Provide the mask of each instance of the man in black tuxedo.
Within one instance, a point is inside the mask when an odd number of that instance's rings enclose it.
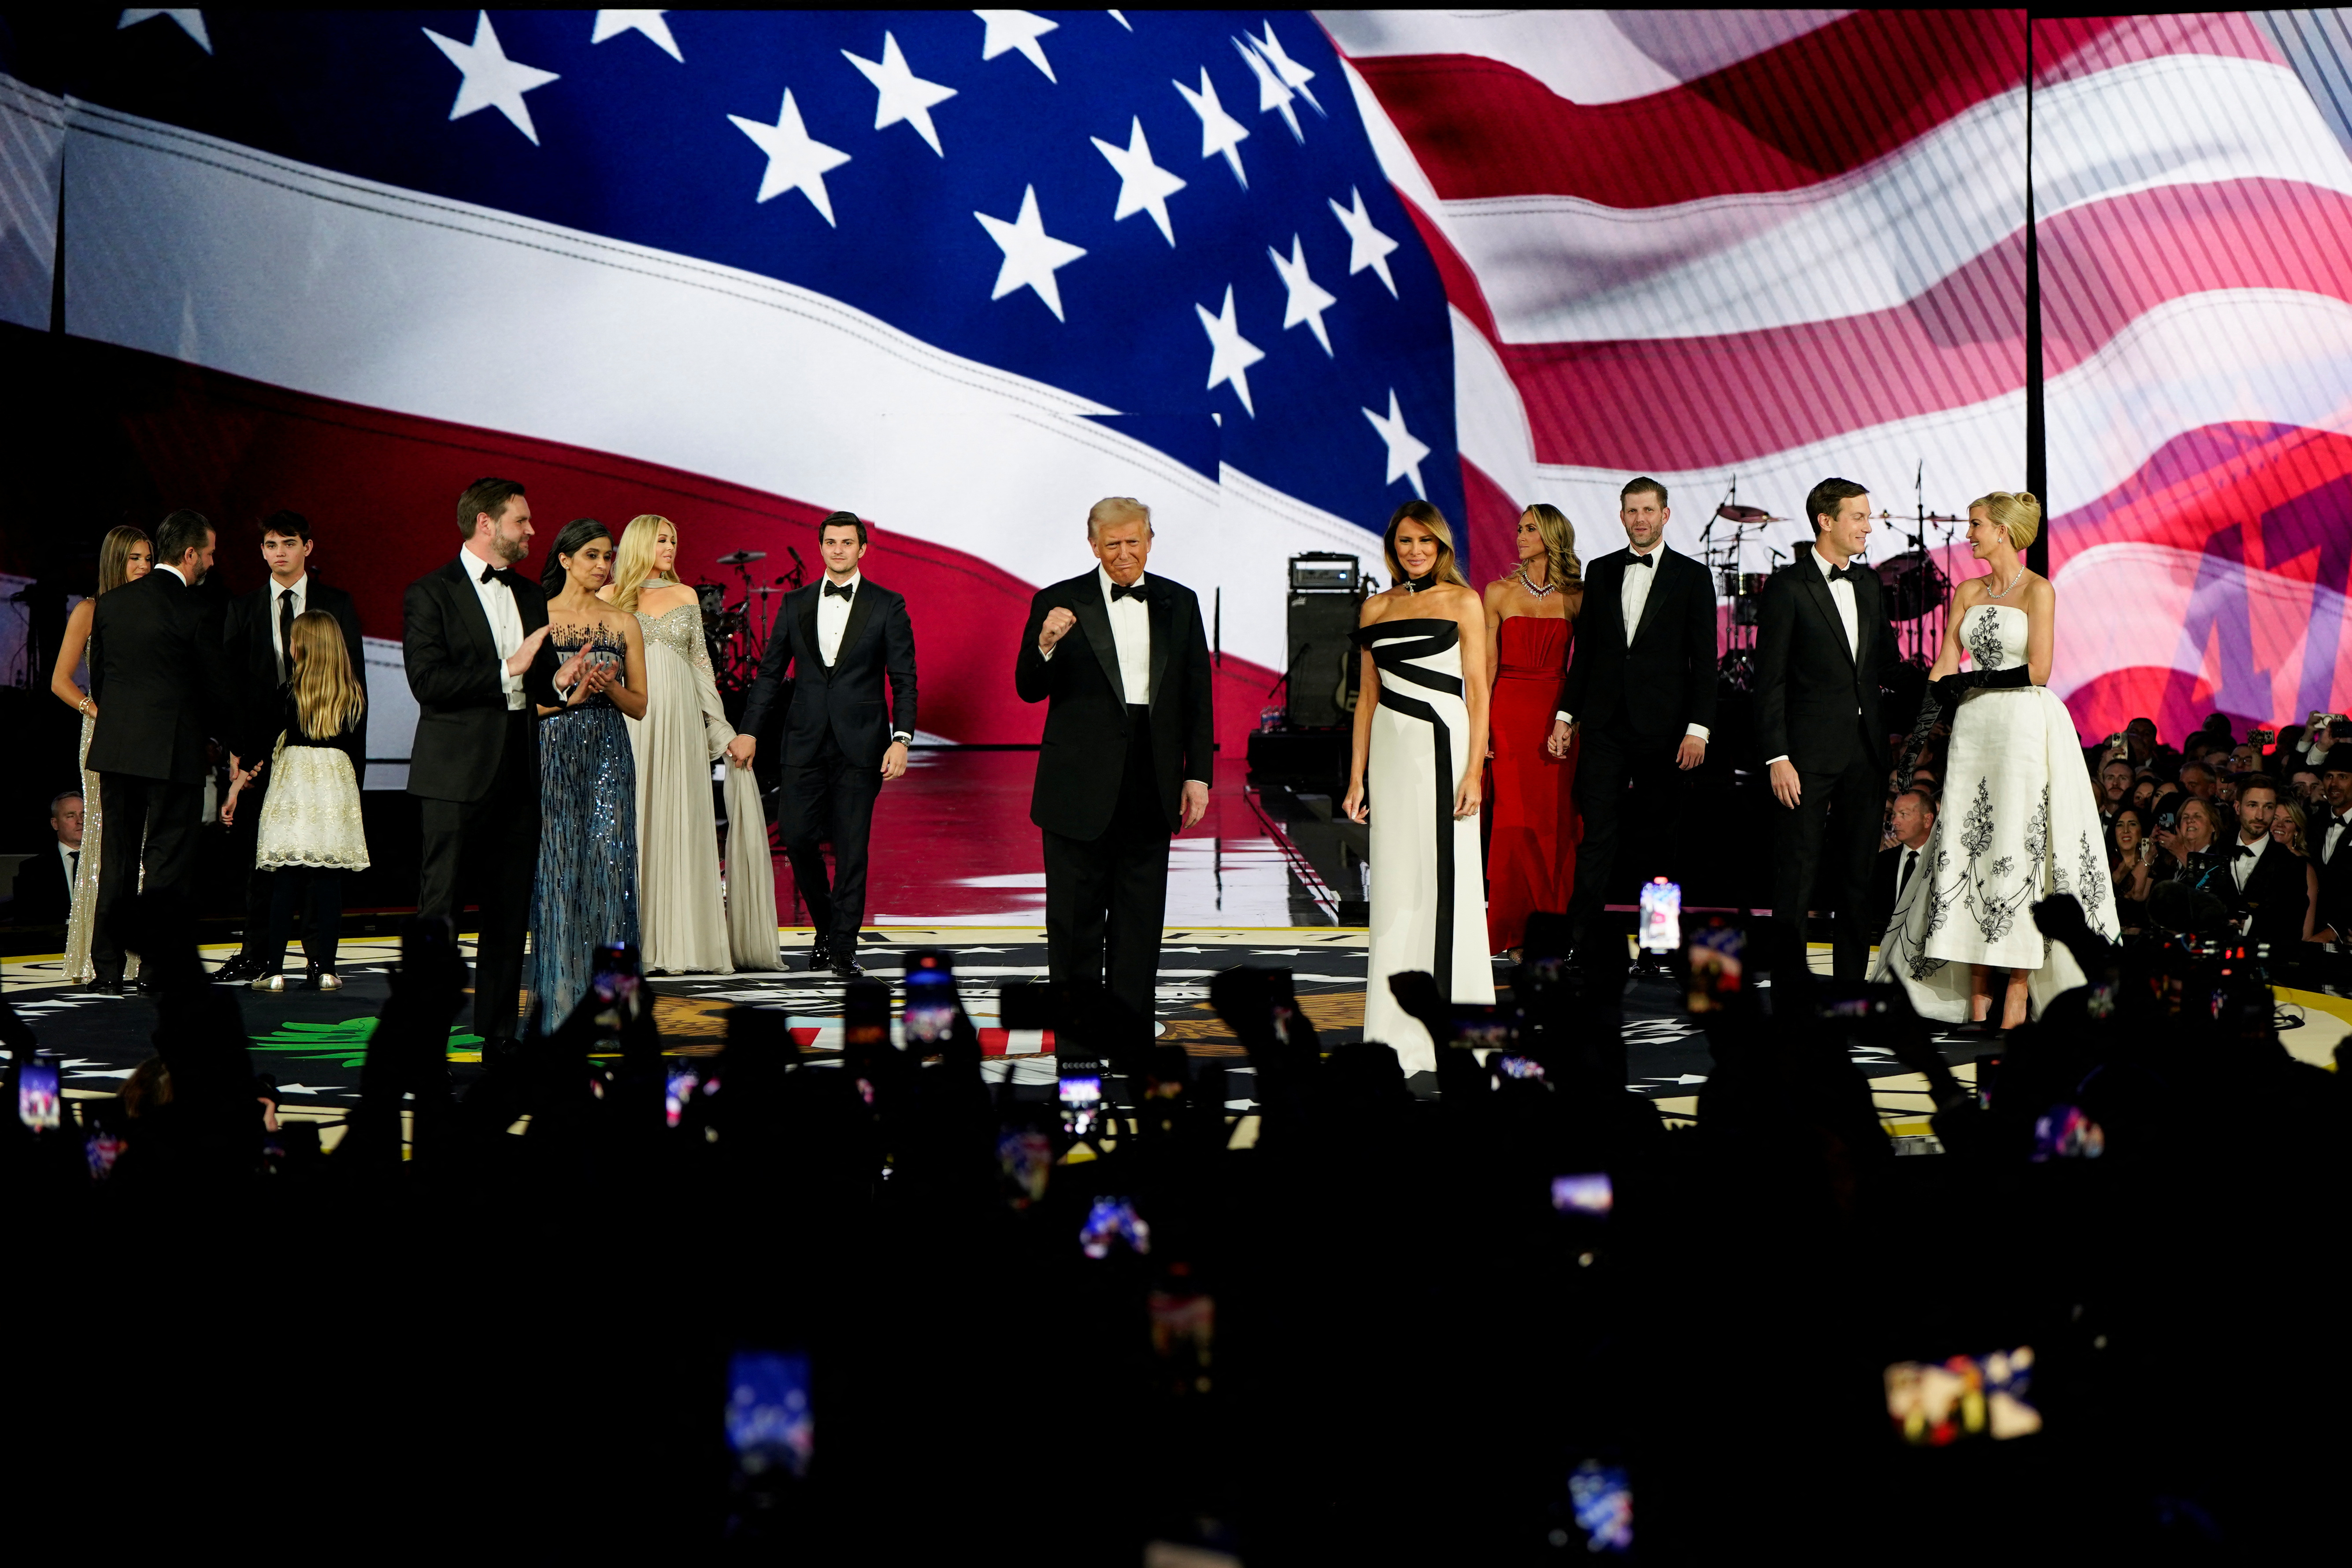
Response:
[[[68,919],[82,843],[85,804],[80,792],[69,790],[53,797],[48,821],[54,840],[17,868],[8,919],[20,926],[62,924]]]
[[[1717,618],[1713,580],[1703,564],[1665,546],[1663,536],[1671,515],[1664,485],[1642,476],[1623,487],[1619,517],[1630,544],[1588,563],[1573,655],[1549,744],[1554,754],[1565,753],[1572,724],[1582,724],[1583,743],[1574,790],[1581,827],[1570,913],[1577,942],[1603,904],[1619,853],[1619,822],[1628,787],[1642,791],[1649,821],[1664,828],[1642,847],[1644,876],[1662,872],[1680,883],[1685,879],[1683,812],[1689,773],[1703,763],[1714,718],[1717,689]]]
[[[2229,849],[2231,875],[2244,915],[2242,932],[2250,941],[2269,943],[2282,956],[2296,956],[2301,942],[2305,917],[2311,908],[2305,860],[2277,848],[2270,837],[2271,822],[2278,808],[2278,786],[2264,774],[2250,774],[2240,785],[2237,813],[2240,828],[2235,842]]]
[[[865,912],[871,819],[881,784],[903,775],[917,720],[917,669],[910,619],[904,596],[863,578],[859,566],[868,544],[866,524],[854,513],[838,510],[819,524],[824,576],[786,596],[746,702],[742,725],[729,752],[739,764],[751,765],[761,727],[780,700],[784,708],[780,814],[788,858],[814,928],[810,966],[849,980],[863,976],[855,956]],[[830,837],[835,869],[829,881],[820,845]],[[798,679],[783,679],[788,661]]]
[[[404,600],[404,663],[420,712],[411,753],[409,793],[420,798],[423,834],[418,914],[457,919],[470,888],[480,908],[473,1022],[489,1060],[511,1048],[516,1033],[520,965],[539,851],[541,816],[535,703],[551,707],[562,701],[556,681],[585,679],[600,689],[611,672],[573,660],[560,672],[547,637],[546,599],[541,586],[512,569],[527,553],[533,527],[522,484],[490,477],[475,481],[457,500],[457,521],[464,544],[456,559],[409,584]]]
[[[281,509],[260,523],[260,549],[270,577],[264,585],[232,601],[226,615],[226,637],[233,672],[246,709],[245,730],[265,752],[273,744],[281,721],[280,691],[291,676],[288,641],[295,617],[312,609],[333,615],[341,628],[354,676],[364,681],[364,653],[355,605],[349,593],[320,581],[308,568],[313,546],[310,525],[301,514]],[[267,770],[246,790],[233,826],[233,863],[247,871],[243,945],[238,954],[214,977],[220,981],[252,980],[266,973],[269,960],[265,953],[273,873],[254,867],[259,821],[270,780]],[[365,717],[362,713],[357,737],[360,756],[365,757]]]
[[[1775,834],[1774,910],[1792,953],[1803,954],[1808,908],[1825,860],[1837,883],[1832,970],[1840,980],[1862,981],[1868,957],[1871,858],[1879,837],[1890,758],[1880,708],[1881,686],[1899,658],[1878,578],[1859,558],[1872,528],[1867,492],[1853,481],[1832,478],[1814,487],[1806,503],[1815,543],[1771,578],[1761,599],[1754,694],[1755,712],[1774,797],[1781,809]]]
[[[1931,834],[1937,810],[1935,797],[1927,788],[1914,784],[1896,794],[1890,813],[1897,843],[1876,855],[1871,880],[1871,930],[1883,934],[1891,921],[1893,912],[1911,881],[1921,872],[1923,851]]]
[[[1086,527],[1097,570],[1046,587],[1034,595],[1015,661],[1015,686],[1024,702],[1049,702],[1033,793],[1032,819],[1043,831],[1049,968],[1052,979],[1079,992],[1100,988],[1108,963],[1109,995],[1144,1030],[1152,1021],[1171,837],[1199,821],[1207,809],[1213,759],[1213,693],[1208,644],[1195,594],[1163,577],[1144,575],[1152,537],[1150,510],[1132,498],[1108,498],[1091,508]]]
[[[156,569],[97,599],[89,645],[90,698],[99,709],[86,765],[100,775],[108,847],[101,858],[92,952],[97,989],[120,994],[126,959],[112,930],[115,912],[140,889],[142,865],[145,891],[180,900],[191,895],[209,741],[226,741],[232,754],[239,751],[240,711],[213,599],[197,590],[215,556],[215,531],[201,514],[184,509],[166,517],[156,531]]]
[[[2308,824],[2309,853],[2319,867],[2320,885],[2314,936],[2318,939],[2334,942],[2341,951],[2352,946],[2352,747],[2333,747],[2321,763],[2320,798]]]

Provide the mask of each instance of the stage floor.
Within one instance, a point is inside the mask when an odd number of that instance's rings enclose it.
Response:
[[[1366,935],[1360,928],[1170,926],[1157,986],[1160,1037],[1196,1056],[1229,1058],[1229,1111],[1244,1123],[1255,1108],[1252,1077],[1241,1048],[1210,1007],[1207,983],[1215,973],[1244,963],[1291,968],[1298,998],[1328,1046],[1360,1039],[1366,974]],[[240,994],[256,1068],[275,1074],[288,1111],[333,1121],[356,1097],[367,1037],[386,995],[398,945],[389,939],[358,939],[343,942],[338,963],[349,984],[341,993]],[[996,992],[1003,982],[1045,976],[1044,931],[1035,925],[891,925],[875,929],[860,958],[875,979],[897,981],[908,952],[935,947],[951,955],[993,1079],[1044,1087],[1057,1072],[1051,1036],[999,1027]],[[81,1095],[110,1093],[152,1050],[154,1007],[143,997],[109,997],[62,984],[56,958],[0,963],[5,995],[47,1049],[62,1054],[68,1090]],[[780,932],[790,971],[651,979],[666,1048],[677,1055],[712,1054],[721,1047],[728,1008],[746,1005],[784,1012],[803,1046],[822,1053],[837,1046],[844,983],[804,968],[810,932],[789,928]],[[1675,1120],[1696,1120],[1696,1091],[1714,1065],[1706,1046],[1669,984],[1641,979],[1626,992],[1627,1086]],[[1926,1082],[1881,1051],[1855,1052],[1891,1136],[1921,1141],[1928,1131]],[[2300,1024],[2283,1037],[2296,1058],[2324,1066],[2352,1026],[2352,1000],[2283,989],[2280,1006]],[[449,1059],[460,1087],[479,1072],[479,1042],[460,1022],[450,1038]],[[1946,1051],[1962,1082],[1971,1081],[1974,1045],[1955,1045]],[[215,968],[234,953],[224,944],[205,953]],[[1826,973],[1828,947],[1815,944],[1812,965]]]

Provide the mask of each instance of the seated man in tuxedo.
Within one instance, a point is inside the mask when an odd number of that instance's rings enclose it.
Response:
[[[2252,942],[2270,943],[2275,952],[2293,952],[2289,944],[2299,944],[2312,903],[2308,862],[2274,846],[2270,837],[2270,824],[2278,808],[2278,790],[2273,781],[2257,773],[2242,782],[2238,804],[2239,835],[2230,852],[2231,877],[2245,911],[2242,931]]]
[[[361,626],[351,594],[320,580],[309,566],[313,551],[311,526],[303,514],[281,509],[259,524],[260,552],[270,576],[263,585],[234,600],[227,610],[225,637],[253,744],[265,751],[274,743],[282,711],[278,693],[290,677],[288,641],[295,617],[315,608],[335,616],[356,674],[365,680]],[[266,768],[254,786],[248,786],[232,827],[233,864],[247,875],[242,950],[214,978],[224,983],[256,979],[266,972],[270,959],[265,954],[273,878],[269,871],[254,868],[258,826],[271,777]],[[365,758],[365,713],[358,731],[358,756]]]
[[[824,576],[785,596],[746,704],[741,726],[729,751],[741,765],[751,765],[762,724],[779,700],[784,706],[781,826],[795,881],[814,927],[810,966],[848,980],[863,976],[855,956],[865,913],[871,818],[882,784],[904,774],[917,720],[916,649],[905,597],[863,577],[860,566],[868,546],[867,525],[854,513],[840,510],[818,525]],[[835,854],[829,879],[820,847],[829,839]],[[782,679],[788,660],[796,679]]]
[[[18,925],[62,924],[68,917],[83,836],[84,801],[80,792],[69,790],[52,798],[48,820],[54,844],[18,866],[10,912],[10,921]]]
[[[1896,844],[1880,852],[1874,868],[1872,889],[1873,931],[1883,933],[1890,922],[1896,904],[1921,867],[1921,855],[1932,833],[1937,808],[1932,790],[1916,784],[1903,789],[1894,800],[1891,814]]]

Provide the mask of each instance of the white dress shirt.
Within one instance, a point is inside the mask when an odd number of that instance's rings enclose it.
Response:
[[[1859,621],[1857,605],[1850,577],[1832,580],[1830,574],[1836,565],[1823,555],[1817,543],[1806,555],[1822,574],[1846,635],[1850,656],[1858,662]],[[1774,763],[1789,760],[1787,753],[1768,760],[1768,768]],[[1863,710],[1858,702],[1856,711],[1858,718]],[[1853,562],[1848,563],[1848,570],[1853,569]]]
[[[1111,626],[1125,700],[1129,705],[1149,705],[1150,697],[1150,632],[1147,601],[1133,595],[1114,601],[1110,595],[1114,584],[1106,569],[1097,566],[1097,580]],[[1042,657],[1049,662],[1060,647],[1058,641],[1054,647],[1045,650]],[[1136,587],[1143,587],[1149,577],[1139,577]]]
[[[307,611],[308,575],[306,572],[289,589],[278,584],[274,578],[269,581],[268,618],[273,650],[277,658],[277,667],[281,681],[290,678],[289,653],[282,641],[280,610],[283,595],[289,591],[293,594],[292,616],[299,616]]]
[[[78,862],[79,847],[67,844],[60,838],[55,842],[65,875],[67,886],[69,890],[74,888],[78,874]]]
[[[508,671],[505,661],[520,650],[525,637],[520,611],[511,590],[502,581],[481,581],[484,567],[505,569],[504,563],[487,560],[467,548],[461,549],[458,563],[474,587],[489,623],[498,657],[500,683],[509,710],[520,710],[526,706],[523,677]]]
[[[828,576],[820,586],[816,616],[816,632],[819,656],[828,671],[836,663],[849,613],[855,603],[855,596],[862,582],[862,573],[854,572],[846,583],[839,585],[849,589],[850,598],[825,591],[835,586]]]
[[[2322,864],[2332,864],[2340,840],[2348,833],[2352,833],[2352,828],[2347,828],[2344,822],[2334,817],[2331,810],[2331,819],[2320,837]]]
[[[1621,581],[1620,600],[1626,647],[1632,647],[1648,597],[1667,551],[1662,540],[1648,552],[1628,548],[1629,555],[1649,555],[1652,563],[1645,567],[1626,566]],[[1708,727],[1693,722],[1686,727],[1685,734],[1706,742],[1712,734]],[[1573,723],[1572,714],[1563,710],[1555,713],[1559,722]]]
[[[189,585],[187,577],[175,566],[167,563],[159,566],[154,569],[169,573],[181,581],[185,585]]]
[[[2252,841],[2240,840],[2238,847],[2251,851],[2247,856],[2231,856],[2231,869],[2236,887],[2242,893],[2271,841],[2266,832],[2263,837]]]

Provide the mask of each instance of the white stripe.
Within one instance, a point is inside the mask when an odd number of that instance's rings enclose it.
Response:
[[[2167,668],[2219,687],[2214,700],[2240,712],[2299,715],[2315,708],[2336,711],[2351,695],[2352,601],[2336,588],[2295,580],[2207,553],[2147,542],[2117,542],[2094,546],[2072,557],[2055,576],[2061,605],[2052,689],[2063,697],[2104,673],[2134,667]],[[2327,639],[2309,689],[2305,689],[2306,646],[2315,629]],[[2243,651],[2212,642],[2217,622],[2227,628],[2244,627],[2251,645]],[[2225,666],[2268,688],[2250,690],[2223,679]]]
[[[1459,455],[1478,467],[1514,498],[1535,496],[1538,464],[1533,451],[1528,420],[1521,395],[1490,340],[1457,308],[1449,306],[1454,356],[1456,439]]]
[[[67,112],[61,100],[0,75],[0,321],[44,331],[50,326],[59,183]]]
[[[2161,446],[2183,431],[2235,420],[2352,433],[2352,305],[2323,296],[2274,291],[2216,291],[2169,301],[2137,319],[2097,355],[2048,383],[2045,395],[2052,500],[2060,514],[2097,500],[2144,468]],[[1925,459],[1927,510],[1958,514],[1975,495],[2023,483],[2024,409],[2021,391],[1970,406],[1856,431],[1738,465],[1739,499],[1788,519],[1750,538],[1742,568],[1759,572],[1785,561],[1811,536],[1801,511],[1810,487],[1833,474],[1873,487],[1873,508],[1911,509],[1914,468]],[[1613,517],[1625,471],[1538,464],[1519,500],[1549,500],[1585,530]],[[1678,505],[1667,536],[1674,548],[1696,553],[1704,523],[1734,476],[1730,468],[1656,473]],[[1867,558],[1880,563],[1910,545],[1883,531],[1873,538]],[[2058,656],[2073,682],[2096,672],[2062,646]]]
[[[1898,309],[2021,229],[2025,216],[2023,91],[1990,99],[1868,165],[1801,190],[1717,197],[1658,208],[1620,209],[1562,195],[1449,201],[1433,216],[1475,272],[1507,342],[1597,342],[1721,335]],[[2267,178],[2352,194],[2352,165],[2291,70],[2258,61],[2178,56],[2132,64],[2039,90],[2034,97],[2034,148],[2041,217],[2147,188]],[[1386,168],[1394,156],[1374,138]]]
[[[1327,11],[1315,12],[1340,52],[1355,58],[1426,55],[1480,55],[1509,66],[1539,81],[1566,100],[1587,105],[1623,101],[1667,90],[1819,28],[1847,14],[1843,11],[1615,12],[1598,10],[1464,12],[1409,10]]]
[[[103,110],[80,110],[68,171],[75,242],[68,250],[69,326],[77,333],[323,396],[625,455],[806,501],[842,505],[1043,584],[1088,568],[1082,519],[1103,494],[1139,494],[1155,505],[1154,569],[1208,598],[1222,584],[1225,648],[1276,668],[1283,662],[1286,557],[1307,549],[1368,553],[1365,530],[1226,468],[1221,485],[1129,437],[1080,417],[1104,405],[939,350],[824,295],[745,272],[340,175]]]

